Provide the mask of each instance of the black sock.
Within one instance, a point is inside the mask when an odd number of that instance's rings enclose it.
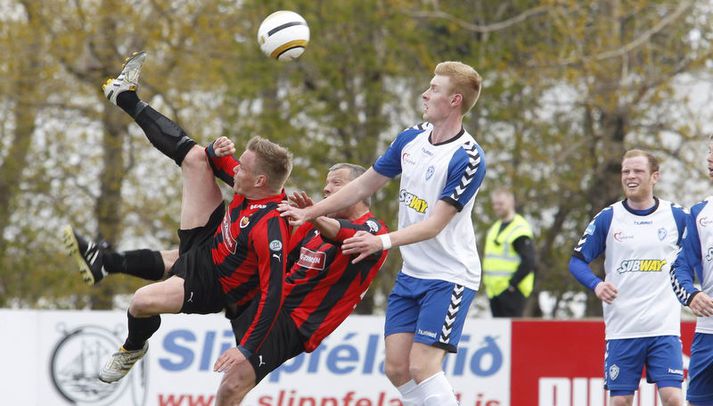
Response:
[[[139,318],[132,316],[127,310],[128,324],[128,336],[123,346],[124,350],[133,351],[138,350],[142,348],[147,340],[159,329],[161,322],[161,318],[157,315],[144,318]]]
[[[133,118],[134,118],[148,105],[139,99],[135,91],[124,91],[117,96],[117,105]]]
[[[179,167],[183,161],[189,150],[197,143],[190,138],[180,126],[148,105],[145,105],[134,118],[136,122],[143,130],[146,136],[153,145],[165,155],[174,160]]]
[[[143,279],[156,281],[163,279],[165,265],[160,252],[146,249],[135,250],[122,252],[106,252],[103,257],[103,261],[104,267],[108,273],[122,273],[132,275]]]

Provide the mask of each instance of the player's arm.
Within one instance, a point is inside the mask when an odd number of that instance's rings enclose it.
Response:
[[[691,210],[691,214],[686,216],[686,226],[680,244],[680,248],[670,270],[672,288],[678,299],[683,305],[687,306],[698,316],[707,317],[713,315],[713,300],[706,293],[701,291],[695,287],[694,282],[696,276],[702,281],[702,265],[701,260],[702,256],[700,238],[696,224],[696,220],[700,212],[706,203],[704,202],[694,206]]]
[[[211,167],[215,176],[230,186],[233,187],[233,180],[234,168],[240,163],[232,156],[235,152],[234,143],[226,137],[220,137],[207,146],[205,150]]]
[[[309,207],[303,208],[282,204],[279,209],[284,217],[288,217],[291,225],[300,225],[307,221],[311,221],[320,216],[335,212],[352,205],[370,196],[391,179],[378,173],[373,168],[369,168],[366,172],[344,186],[337,192],[314,205]]]
[[[438,235],[454,217],[458,213],[458,209],[452,205],[442,200],[437,202],[430,216],[422,221],[390,233],[376,236],[364,231],[356,233],[353,237],[345,240],[342,249],[344,254],[357,256],[352,262],[356,263],[376,252],[394,247],[411,244],[430,239]]]
[[[582,237],[575,248],[569,263],[569,270],[578,282],[589,289],[593,290],[597,297],[601,300],[607,303],[612,303],[616,298],[618,291],[615,285],[609,282],[603,280],[594,274],[588,264],[602,254],[606,248],[606,239],[612,219],[612,209],[609,207],[597,214],[587,227]]]
[[[331,239],[335,238],[340,229],[340,225],[337,220],[324,216],[320,216],[309,221],[320,233],[324,237]],[[314,205],[313,201],[305,191],[297,191],[288,197],[291,206],[303,209]]]

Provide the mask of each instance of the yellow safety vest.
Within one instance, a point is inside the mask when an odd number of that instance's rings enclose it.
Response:
[[[517,238],[524,236],[533,239],[533,233],[529,224],[521,215],[516,214],[511,222],[499,233],[502,222],[500,219],[492,225],[488,232],[485,243],[484,258],[482,265],[483,273],[483,281],[486,289],[486,293],[489,298],[499,295],[508,288],[510,280],[517,269],[521,261],[519,254],[515,251],[512,245]],[[518,285],[518,288],[525,297],[529,297],[533,289],[534,283],[534,272],[530,272]]]

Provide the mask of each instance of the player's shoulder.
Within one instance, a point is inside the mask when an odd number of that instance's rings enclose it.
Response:
[[[669,207],[674,214],[675,216],[685,215],[689,213],[689,210],[681,205],[674,202],[669,201],[665,200],[660,200],[660,205],[665,207]]]
[[[612,204],[600,210],[594,217],[590,222],[584,234],[592,234],[596,229],[603,230],[607,230],[612,221],[614,213],[614,210],[617,205],[621,205],[621,201]]]
[[[704,199],[691,206],[690,210],[690,214],[695,218],[696,217],[705,209],[710,207],[713,203],[713,196],[709,196]]]
[[[401,131],[397,136],[397,139],[411,139],[415,138],[420,135],[426,133],[432,129],[432,124],[428,122],[422,122],[406,128]]]

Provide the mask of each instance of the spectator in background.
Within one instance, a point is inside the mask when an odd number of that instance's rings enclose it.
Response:
[[[534,284],[536,263],[532,229],[527,221],[515,211],[515,201],[513,193],[505,188],[499,188],[492,193],[491,198],[492,207],[498,219],[489,229],[485,241],[483,268],[484,276],[483,280],[490,305],[493,317],[523,317],[526,300],[532,292]]]

